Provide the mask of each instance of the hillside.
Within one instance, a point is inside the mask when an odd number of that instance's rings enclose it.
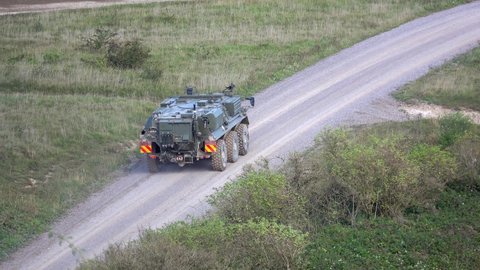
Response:
[[[78,269],[143,269],[151,266],[180,269],[236,269],[240,268],[285,269],[419,269],[478,269],[480,265],[480,213],[477,209],[480,196],[480,127],[458,112],[439,119],[428,119],[403,122],[392,122],[325,131],[319,135],[313,147],[303,152],[292,154],[279,170],[270,169],[267,162],[248,168],[239,179],[226,185],[208,200],[215,210],[206,218],[176,223],[162,229],[145,231],[139,240],[113,245],[102,255],[82,263]],[[467,89],[473,81],[457,78],[457,70],[463,70],[468,74],[479,67],[473,64],[478,48],[429,74],[405,88],[413,93],[424,90],[436,94],[430,87],[438,86],[436,74],[457,79],[457,89]],[[468,91],[451,92],[459,100],[463,100],[462,93],[469,95]]]
[[[327,1],[320,5],[315,1],[264,1],[260,2],[224,1],[186,2],[111,7],[98,9],[1,16],[0,66],[0,149],[2,156],[0,166],[0,257],[4,257],[37,233],[47,230],[49,225],[69,208],[112,180],[111,172],[128,163],[134,153],[139,130],[146,117],[163,97],[180,92],[187,85],[194,85],[205,91],[216,90],[233,81],[244,95],[255,92],[325,57],[368,37],[420,16],[461,3],[449,1],[385,1],[381,2]]]

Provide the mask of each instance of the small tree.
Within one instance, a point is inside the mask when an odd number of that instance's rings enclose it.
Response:
[[[140,40],[136,39],[124,41],[120,41],[116,39],[110,39],[107,45],[107,49],[106,56],[108,64],[113,67],[121,68],[125,69],[130,68],[136,68],[141,66],[147,59],[150,55],[150,49],[143,45]]]
[[[107,45],[110,40],[116,36],[117,36],[117,33],[109,29],[100,28],[96,28],[98,29],[95,29],[94,33],[89,36],[83,38],[84,44],[83,42],[83,47],[84,47],[92,51],[97,51],[104,47],[106,45]]]
[[[284,176],[280,174],[268,171],[261,171],[248,173],[235,182],[228,183],[220,190],[210,197],[210,203],[217,209],[220,216],[232,222],[243,222],[260,218],[265,218],[270,220],[274,220],[280,223],[290,225],[296,228],[303,228],[307,226],[307,215],[304,207],[305,203],[304,199],[290,188]]]

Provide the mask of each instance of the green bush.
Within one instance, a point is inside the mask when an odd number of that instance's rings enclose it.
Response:
[[[107,49],[106,56],[108,64],[113,67],[121,68],[125,69],[130,68],[135,68],[139,67],[149,58],[149,54],[150,50],[142,44],[140,40],[137,39],[122,41],[115,39],[110,39],[107,45]]]
[[[421,143],[416,145],[402,136],[390,135],[381,136],[377,135],[363,136],[360,132],[350,133],[344,130],[335,130],[326,132],[319,137],[314,148],[303,155],[292,155],[285,167],[284,171],[290,184],[298,193],[307,198],[308,203],[306,207],[310,216],[316,223],[327,224],[342,222],[355,223],[358,215],[375,217],[380,215],[401,218],[405,210],[410,207],[429,208],[434,208],[440,192],[445,188],[445,184],[456,176],[456,162],[453,155],[435,146],[431,146]]]
[[[271,221],[262,218],[255,221],[251,220],[243,223],[227,223],[216,217],[205,220],[194,220],[190,224],[181,222],[171,226],[160,233],[175,243],[179,244],[194,250],[206,251],[216,256],[218,262],[226,268],[241,269],[250,269],[254,268],[263,269],[296,269],[300,268],[301,262],[299,256],[307,243],[307,235],[290,227]]]
[[[229,224],[218,218],[194,220],[190,223],[182,222],[173,224],[164,229],[156,231],[149,230],[143,233],[139,240],[123,245],[113,245],[109,247],[103,256],[82,263],[79,269],[255,269],[302,269],[301,254],[307,244],[308,235],[287,226],[263,219],[234,224]]]
[[[199,249],[193,249],[179,243],[173,241],[163,235],[153,231],[148,231],[143,233],[140,239],[126,244],[115,244],[108,247],[104,254],[93,259],[82,262],[78,268],[80,270],[103,269],[119,269],[132,270],[155,269],[217,269],[222,267],[217,261],[216,254]]]
[[[471,133],[457,140],[454,145],[450,148],[453,153],[456,157],[458,164],[458,176],[457,178],[458,182],[470,188],[475,188],[480,191],[480,134]]]
[[[217,214],[231,222],[243,222],[254,219],[263,218],[277,221],[283,224],[287,224],[297,228],[303,228],[307,226],[307,216],[304,206],[305,202],[299,195],[291,190],[288,185],[284,176],[278,173],[267,171],[260,171],[247,173],[235,182],[228,183],[220,190],[210,197],[209,202],[218,210]]]
[[[452,154],[443,150],[438,146],[431,146],[423,144],[419,144],[414,147],[409,154],[409,159],[413,161],[418,167],[420,170],[418,185],[416,195],[411,205],[433,208],[435,207],[435,203],[445,187],[445,184],[453,180],[456,176],[456,160]]]
[[[232,235],[231,230],[227,222],[217,217],[213,217],[208,219],[199,219],[201,220],[194,219],[190,222],[178,222],[168,226],[158,232],[176,243],[184,245],[189,248],[196,249],[203,249],[208,250],[211,252],[218,252],[225,243],[231,240]]]
[[[443,147],[447,147],[452,145],[460,138],[467,133],[467,131],[471,129],[473,125],[472,121],[461,113],[455,113],[442,117],[440,120],[440,135],[439,142]]]
[[[150,62],[145,65],[144,64],[143,70],[141,74],[141,77],[144,79],[155,81],[159,80],[162,76],[163,74],[163,70],[159,63],[150,63]]]
[[[363,144],[350,142],[347,146],[333,154],[327,153],[325,157],[331,165],[330,172],[330,176],[339,184],[348,190],[348,194],[350,203],[350,216],[352,224],[355,222],[355,218],[359,212],[376,216],[382,214],[390,216],[401,216],[404,209],[410,205],[414,195],[417,191],[415,188],[418,182],[419,170],[407,157],[402,148],[403,146],[399,139],[394,137],[380,139],[373,136],[370,140]]]
[[[234,225],[234,237],[227,251],[226,256],[232,256],[230,267],[234,269],[303,269],[303,263],[301,255],[306,247],[308,235],[287,226],[263,219],[256,221],[247,221],[249,222]]]
[[[426,212],[411,215],[408,222],[399,223],[387,218],[380,218],[360,221],[355,227],[338,224],[321,227],[313,237],[311,243],[307,246],[305,259],[307,263],[306,269],[480,269],[480,258],[478,254],[480,250],[480,212],[476,211],[480,194],[476,192],[465,192],[459,193],[448,188],[441,196],[438,203],[439,209],[434,212]]]
[[[348,217],[348,206],[349,202],[348,197],[349,191],[331,178],[329,172],[331,166],[323,156],[329,153],[334,154],[341,149],[344,148],[348,141],[348,133],[344,130],[338,129],[323,133],[316,142],[315,146],[303,153],[293,153],[282,168],[282,172],[286,177],[289,184],[295,191],[307,199],[306,208],[309,216],[313,223],[322,224],[334,224],[332,223],[347,221]]]

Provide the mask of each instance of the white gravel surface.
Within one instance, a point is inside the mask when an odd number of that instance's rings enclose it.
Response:
[[[211,172],[208,161],[181,168],[166,165],[159,174],[148,174],[145,164],[141,162],[132,167],[130,171],[102,191],[74,209],[69,215],[54,225],[53,231],[68,238],[76,247],[85,250],[81,253],[88,258],[100,253],[111,243],[137,238],[139,229],[150,227],[156,228],[173,221],[185,219],[188,215],[199,216],[208,209],[204,198],[239,173],[243,166],[262,157],[274,158],[295,150],[300,150],[310,145],[314,136],[327,127],[349,124],[368,123],[389,120],[402,120],[406,117],[388,95],[398,87],[425,74],[430,68],[441,64],[445,61],[476,46],[480,40],[480,1],[465,5],[418,19],[385,33],[375,36],[322,61],[291,77],[266,89],[256,96],[258,106],[250,111],[251,151],[234,164],[229,164],[225,172]],[[0,269],[66,269],[76,266],[78,257],[73,256],[67,244],[58,245],[58,239],[49,239],[45,233],[25,248],[21,249],[1,265]]]
[[[404,111],[408,115],[410,119],[433,118],[440,118],[447,115],[459,112],[471,119],[476,124],[480,125],[480,112],[465,108],[459,108],[455,110],[443,107],[438,105],[419,102],[417,102],[410,104],[400,104],[400,110]]]

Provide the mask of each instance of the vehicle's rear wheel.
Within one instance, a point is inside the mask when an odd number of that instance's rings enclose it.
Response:
[[[240,124],[236,129],[239,139],[239,154],[241,155],[245,155],[248,153],[249,147],[249,135],[248,126],[245,124]]]
[[[212,166],[213,170],[218,171],[224,171],[227,165],[227,148],[225,144],[224,140],[220,139],[217,142],[217,151],[213,153],[212,158]]]
[[[239,157],[239,140],[237,132],[229,132],[226,137],[227,153],[227,161],[233,163],[237,161]]]
[[[149,171],[151,172],[149,173],[156,173],[160,171],[160,161],[158,157],[153,158],[147,155],[146,157]]]

